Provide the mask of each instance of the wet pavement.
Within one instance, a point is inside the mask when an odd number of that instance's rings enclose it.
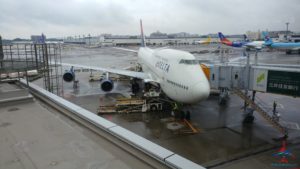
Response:
[[[179,133],[168,129],[167,126],[171,121],[167,120],[171,117],[170,113],[163,112],[157,113],[145,113],[117,114],[103,115],[103,117],[148,139],[195,162],[205,166],[222,168],[222,164],[227,161],[242,159],[247,160],[249,158],[253,159],[265,157],[269,158],[264,167],[273,167],[268,163],[278,160],[272,157],[272,155],[282,143],[273,140],[282,136],[259,116],[256,112],[254,124],[242,125],[243,115],[242,109],[243,101],[236,95],[230,94],[230,98],[226,105],[218,105],[218,96],[211,96],[206,100],[195,105],[189,106],[185,106],[183,110],[189,110],[191,113],[191,120],[192,124],[200,129],[200,133],[196,134]],[[88,82],[90,73],[86,72],[78,72],[75,77],[79,80],[79,88],[73,89],[73,83],[63,83],[63,97],[91,111],[96,113],[99,105],[108,104],[112,104],[116,98],[125,96],[130,94],[130,87],[129,82],[116,82],[116,88],[110,93],[105,93],[101,91],[99,82]],[[136,54],[117,50],[112,48],[97,48],[93,49],[74,47],[65,47],[62,52],[62,62],[95,66],[123,68],[133,65],[137,58]],[[277,95],[262,93],[257,93],[258,98],[271,108],[274,100],[278,103],[278,110],[284,120],[300,124],[300,99],[287,96]],[[283,52],[259,52],[259,63],[269,63],[300,64],[300,55],[287,55]],[[291,145],[292,151],[299,155],[300,130],[290,130],[289,135],[288,146]],[[176,48],[189,51],[199,51],[204,50],[213,51],[217,49],[217,45],[207,46],[209,47],[189,46],[181,46]],[[218,53],[208,53],[200,54],[198,53],[194,55],[199,59],[209,59],[216,60],[220,58]],[[237,57],[241,55],[242,50],[234,50],[230,56]],[[296,162],[300,164],[300,156],[298,156]],[[249,157],[249,155],[258,153],[259,155]],[[238,166],[230,165],[233,168],[239,168]],[[251,54],[252,61],[255,54]],[[254,163],[252,168],[258,167]],[[260,162],[264,163],[262,159]]]

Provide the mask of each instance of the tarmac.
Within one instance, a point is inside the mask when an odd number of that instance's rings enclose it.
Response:
[[[256,119],[252,125],[242,125],[243,115],[242,109],[243,101],[236,95],[230,94],[230,98],[226,105],[218,105],[218,96],[211,95],[207,100],[192,106],[185,106],[183,110],[189,110],[191,113],[191,120],[192,124],[200,129],[200,133],[196,134],[190,134],[178,132],[168,129],[170,114],[165,112],[155,113],[112,114],[103,116],[103,117],[131,131],[195,162],[209,168],[240,168],[245,165],[249,168],[275,168],[271,165],[275,163],[279,160],[272,156],[281,147],[281,142],[276,139],[283,137],[256,113],[254,113]],[[116,82],[116,88],[110,93],[105,93],[101,91],[99,82],[89,82],[89,72],[80,72],[75,74],[79,82],[79,87],[73,90],[73,84],[69,83],[64,83],[63,92],[63,97],[70,101],[96,113],[99,105],[108,104],[113,104],[116,98],[130,95],[130,86],[128,82]],[[108,47],[100,48],[66,47],[62,52],[62,62],[114,68],[125,68],[133,65],[136,60],[136,54],[117,50]],[[271,108],[275,100],[279,103],[278,110],[284,120],[296,124],[300,124],[300,120],[299,111],[300,107],[299,103],[300,99],[287,96],[262,93],[257,93],[257,97],[264,101]],[[299,55],[287,55],[283,52],[267,51],[263,51],[258,54],[258,63],[296,64],[300,64],[300,59]],[[216,50],[217,45],[203,47],[195,46],[178,46],[173,48],[185,50],[190,52],[197,51],[194,55],[199,59],[204,59],[216,60],[220,59],[219,53],[207,53],[199,54],[205,50],[212,51]],[[289,130],[288,147],[293,154],[297,157],[293,162],[299,166],[300,164],[300,156],[299,152],[300,144],[300,134],[299,130]],[[243,51],[234,49],[230,54],[230,58],[239,57]],[[251,56],[252,63],[254,60],[254,53]]]

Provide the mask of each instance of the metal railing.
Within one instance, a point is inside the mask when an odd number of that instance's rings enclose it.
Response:
[[[288,132],[286,128],[284,127],[276,120],[270,115],[269,115],[267,111],[266,111],[261,107],[264,107],[263,104],[258,104],[255,102],[241,91],[240,89],[235,88],[233,89],[234,93],[235,93],[245,101],[246,101],[247,104],[256,111],[269,123],[276,129],[285,136],[289,135],[288,134]]]

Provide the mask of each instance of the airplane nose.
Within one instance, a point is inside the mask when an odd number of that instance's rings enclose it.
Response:
[[[192,86],[191,90],[191,94],[193,98],[193,100],[198,101],[196,102],[207,99],[210,93],[210,87],[208,83],[206,82],[200,82],[198,83],[193,86]]]

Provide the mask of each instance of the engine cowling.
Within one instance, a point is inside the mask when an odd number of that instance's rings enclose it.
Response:
[[[114,84],[112,80],[108,79],[105,79],[101,81],[101,85],[100,85],[102,90],[106,92],[109,92],[113,90],[114,86]]]
[[[71,70],[68,71],[63,74],[63,80],[67,82],[72,82],[75,78],[75,72]]]

